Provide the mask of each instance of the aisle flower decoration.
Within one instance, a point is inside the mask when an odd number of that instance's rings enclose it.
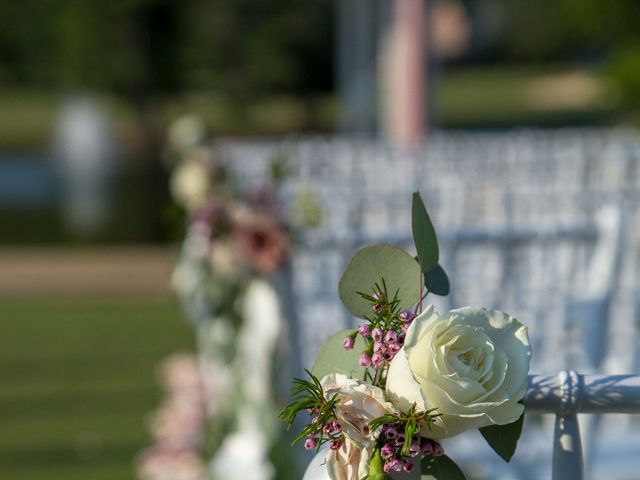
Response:
[[[287,157],[282,151],[267,160],[270,174],[259,183],[246,184],[237,179],[220,149],[207,136],[204,122],[196,116],[188,115],[177,120],[170,130],[166,160],[171,167],[170,190],[175,204],[167,213],[173,222],[183,219],[186,228],[180,254],[172,276],[172,284],[195,331],[197,343],[197,367],[202,383],[202,416],[187,416],[178,408],[160,408],[151,425],[152,438],[166,446],[165,436],[173,441],[191,435],[188,449],[181,444],[180,449],[152,448],[141,457],[141,480],[161,480],[176,473],[174,477],[197,480],[207,477],[249,480],[269,480],[282,477],[270,460],[271,452],[281,433],[274,416],[279,392],[275,391],[275,372],[282,370],[284,358],[280,346],[287,331],[285,314],[280,301],[291,251],[300,230],[318,224],[321,218],[320,209],[311,194],[303,190],[282,194],[288,168]],[[236,469],[236,462],[243,462],[243,470]]]
[[[338,332],[323,345],[307,378],[294,380],[293,401],[279,415],[290,427],[299,414],[307,415],[308,421],[296,437],[308,449],[325,456],[326,477],[335,480],[381,480],[418,470],[422,479],[453,480],[465,479],[464,473],[444,451],[440,440],[477,428],[493,449],[507,462],[512,457],[522,429],[524,409],[521,401],[526,390],[531,351],[526,327],[507,313],[478,307],[464,307],[442,314],[426,302],[427,294],[448,295],[449,279],[439,263],[439,249],[436,234],[420,194],[415,192],[412,206],[412,227],[417,257],[391,245],[372,245],[359,250],[346,266],[339,283],[339,295],[347,311],[363,321],[357,329]]]
[[[149,421],[149,429],[153,443],[138,456],[137,464],[138,479],[143,480],[206,480],[206,467],[201,457],[205,434],[206,416],[204,390],[197,358],[191,354],[182,353],[172,355],[163,361],[158,370],[158,378],[164,392],[161,404],[151,415]]]

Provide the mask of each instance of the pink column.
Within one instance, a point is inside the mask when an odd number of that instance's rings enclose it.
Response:
[[[394,0],[393,17],[386,60],[383,67],[385,80],[386,99],[385,103],[386,129],[388,138],[392,141],[404,144],[411,144],[423,140],[426,133],[425,102],[426,83],[425,66],[426,59],[425,10],[423,0]]]

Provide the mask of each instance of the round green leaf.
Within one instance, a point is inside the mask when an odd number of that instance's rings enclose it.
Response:
[[[359,364],[359,357],[366,347],[364,339],[359,335],[355,338],[355,347],[351,350],[346,350],[343,345],[344,338],[354,333],[354,330],[341,330],[326,341],[320,350],[317,356],[311,371],[314,376],[321,380],[326,374],[333,373],[341,373],[353,378],[364,379],[364,370]]]
[[[347,310],[355,316],[361,318],[371,314],[371,303],[362,297],[358,292],[373,295],[375,283],[382,286],[382,278],[387,286],[388,295],[392,300],[397,290],[400,308],[405,309],[417,303],[421,294],[421,273],[420,266],[416,260],[406,252],[398,247],[387,245],[372,245],[359,250],[352,258],[343,272],[339,285],[339,296]]]

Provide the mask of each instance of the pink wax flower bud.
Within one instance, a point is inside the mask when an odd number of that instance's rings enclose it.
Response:
[[[397,336],[396,332],[392,331],[387,331],[385,335],[384,334],[384,339],[385,343],[393,343],[397,342]]]
[[[384,444],[380,451],[381,456],[383,459],[387,459],[393,456],[394,454],[394,448],[389,444]]]
[[[318,421],[318,417],[313,417],[315,418],[312,418],[311,422],[312,424],[316,424]]]
[[[371,359],[371,360],[373,367],[377,369],[381,367],[384,363],[385,359],[384,360],[384,355],[386,355],[386,353],[377,352],[375,353],[374,353]]]
[[[329,434],[331,434],[333,431],[333,426],[331,422],[329,422],[325,424],[323,428],[324,433]]]
[[[375,300],[380,301],[383,299],[383,296],[381,292],[375,292],[372,296]]]
[[[382,353],[382,352],[386,351],[387,348],[385,344],[381,342],[375,342],[373,346],[373,353],[378,352]]]
[[[433,454],[433,445],[431,441],[427,439],[422,439],[421,447],[421,451],[422,455],[429,456]]]
[[[437,457],[444,455],[444,450],[440,444],[436,442],[434,442],[433,449],[433,455]]]
[[[406,332],[399,333],[397,343],[401,345],[403,345],[406,337]]]
[[[413,471],[415,467],[415,465],[410,461],[406,459],[404,460],[403,461],[403,470],[408,473]]]
[[[406,332],[407,332],[410,325],[406,323],[401,326],[402,333],[406,334]]]
[[[385,437],[388,439],[392,440],[396,438],[398,434],[396,427],[389,425],[387,425],[384,431]]]
[[[347,350],[351,350],[354,348],[355,342],[354,338],[350,337],[346,337],[343,342],[343,347]]]
[[[392,469],[392,461],[388,461],[384,463],[383,468],[384,473],[391,473]]]
[[[419,443],[412,443],[409,449],[409,456],[414,457],[421,453],[421,448]]]
[[[384,310],[384,306],[381,304],[376,304],[372,306],[372,311],[375,313],[379,314],[383,312]]]
[[[384,361],[390,361],[393,359],[394,355],[395,354],[389,351],[385,351],[382,355]]]
[[[387,347],[387,349],[390,353],[394,355],[402,348],[400,344],[398,343],[390,343]]]
[[[317,439],[313,437],[308,437],[305,441],[304,445],[305,449],[310,450],[312,450],[316,448],[317,444]]]
[[[362,337],[368,337],[371,333],[371,329],[370,325],[366,324],[362,325],[361,325],[358,327],[358,331]]]
[[[364,353],[362,354],[361,354],[359,358],[359,362],[360,366],[367,368],[367,367],[371,366],[372,361],[370,356]]]
[[[393,471],[402,471],[403,469],[403,462],[401,459],[397,458],[396,458],[391,461],[391,467]]]
[[[339,423],[335,421],[333,421],[332,424],[332,433],[340,433],[342,430],[342,425]]]
[[[415,314],[409,311],[404,311],[399,314],[399,316],[400,320],[405,323],[411,323],[415,318]]]
[[[377,327],[373,329],[372,333],[372,337],[375,342],[381,342],[383,337],[383,331],[378,327]]]
[[[396,437],[396,442],[399,446],[400,445],[404,444],[405,440],[405,436],[404,432],[398,432],[397,436]]]
[[[335,439],[330,442],[330,449],[335,450],[339,450],[342,446],[342,442],[339,440]]]

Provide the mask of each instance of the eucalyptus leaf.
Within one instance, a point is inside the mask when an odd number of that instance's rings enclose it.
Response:
[[[421,466],[421,480],[466,480],[465,475],[455,462],[445,455],[437,457],[430,456],[422,459]]]
[[[495,425],[479,428],[480,432],[492,449],[505,461],[508,463],[514,454],[522,431],[524,418],[524,412],[517,421],[504,425]]]
[[[443,268],[439,264],[432,270],[424,274],[425,285],[429,292],[442,296],[447,296],[450,292],[450,283],[447,275]]]
[[[350,313],[357,317],[362,318],[372,314],[371,303],[362,297],[358,292],[366,293],[370,295],[374,293],[373,288],[376,283],[381,286],[383,278],[387,287],[389,296],[393,297],[398,290],[399,308],[406,309],[417,303],[420,298],[421,290],[421,275],[420,266],[413,257],[403,250],[394,246],[381,244],[364,247],[355,254],[346,267],[339,282],[339,296],[344,305]]]
[[[354,330],[341,330],[328,339],[321,348],[310,371],[320,380],[327,374],[332,373],[341,373],[353,378],[364,379],[364,369],[359,364],[359,356],[366,347],[365,341],[360,335],[356,336],[353,350],[346,350],[343,345],[344,338],[354,333]]]
[[[422,271],[426,273],[431,271],[437,266],[439,258],[439,249],[435,230],[419,192],[414,192],[412,202],[412,230],[418,258]]]

